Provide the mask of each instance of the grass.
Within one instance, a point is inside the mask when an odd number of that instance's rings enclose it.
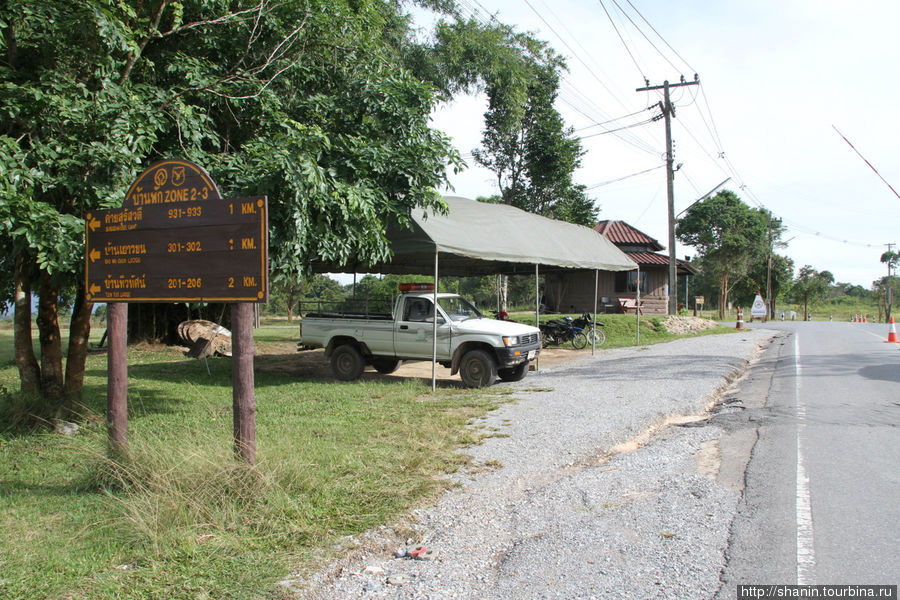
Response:
[[[296,323],[271,322],[282,326],[255,331],[257,347],[276,354],[256,357],[257,466],[250,468],[232,457],[231,366],[227,358],[210,358],[210,375],[202,362],[185,358],[178,349],[129,347],[129,456],[115,461],[106,454],[106,354],[88,356],[79,435],[68,437],[42,429],[27,431],[3,430],[2,411],[21,397],[6,390],[19,389],[10,327],[0,327],[0,531],[0,597],[27,599],[214,599],[280,597],[276,580],[332,556],[340,539],[391,521],[447,488],[447,475],[467,462],[459,449],[500,433],[466,426],[511,397],[502,390],[472,391],[448,385],[433,392],[423,381],[370,378],[351,383],[296,377],[266,367],[267,362],[283,364],[295,356]],[[635,315],[603,315],[609,348],[635,344]],[[643,316],[640,343],[648,344],[677,338],[661,328],[663,317]],[[92,341],[98,342],[103,329],[93,330]]]
[[[326,554],[338,538],[388,522],[447,486],[446,475],[466,460],[456,449],[476,442],[483,433],[464,426],[495,406],[494,396],[447,386],[434,393],[420,381],[370,380],[341,385],[328,380],[297,380],[285,375],[258,370],[256,378],[258,464],[251,469],[231,457],[232,432],[230,362],[226,359],[210,359],[211,376],[200,362],[186,359],[175,349],[129,349],[129,457],[114,462],[105,453],[105,355],[89,357],[80,434],[69,438],[43,430],[0,435],[0,598],[253,598],[275,593],[273,583],[296,568]],[[0,386],[13,390],[17,375],[6,349],[12,347],[11,331],[0,331]],[[277,332],[260,330],[267,344],[277,342]],[[296,331],[280,330],[288,346]]]
[[[596,316],[598,322],[602,323],[608,340],[603,344],[602,348],[612,348],[632,346],[638,343],[637,329],[638,323],[634,314],[601,314]],[[644,345],[660,343],[674,340],[684,336],[672,334],[667,331],[663,325],[666,315],[642,315],[640,321],[640,344]],[[509,315],[513,320],[533,325],[535,321],[533,312],[516,312]],[[733,333],[733,327],[727,327],[723,326],[701,332],[700,335],[723,333]],[[555,314],[540,314],[540,322],[545,324],[548,320],[562,318],[567,315]],[[581,314],[571,314],[572,318],[578,318]]]
[[[852,296],[843,296],[810,303],[808,310],[812,321],[822,321],[849,322],[854,315],[868,315],[870,321],[879,316],[879,309],[876,302],[870,298],[863,298]],[[780,321],[782,312],[784,312],[786,320],[790,320],[789,311],[795,311],[797,320],[802,320],[804,313],[803,305],[779,301],[772,316],[774,320]],[[718,319],[718,310],[705,310],[700,312],[699,316],[715,320]],[[735,321],[736,310],[732,310],[726,313],[726,320]],[[743,307],[745,320],[749,319],[749,306]]]

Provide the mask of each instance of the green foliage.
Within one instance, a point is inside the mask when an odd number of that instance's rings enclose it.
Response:
[[[791,289],[791,294],[794,300],[803,304],[804,308],[804,321],[808,316],[810,303],[819,303],[824,299],[825,293],[829,286],[834,280],[833,275],[828,271],[819,272],[809,265],[804,265],[798,272]]]
[[[37,255],[42,267],[77,276],[80,253],[72,252],[72,242],[82,238],[84,211],[119,204],[127,186],[141,168],[164,156],[185,156],[207,167],[226,194],[267,194],[270,198],[273,279],[304,274],[312,257],[341,261],[353,255],[377,261],[387,254],[381,221],[388,215],[404,216],[412,206],[441,207],[435,188],[446,183],[445,165],[461,163],[447,138],[427,126],[436,99],[431,87],[391,60],[383,29],[389,22],[398,40],[412,37],[394,3],[375,1],[319,3],[261,4],[245,11],[229,12],[230,3],[189,1],[149,6],[144,3],[92,0],[84,3],[9,1],[3,48],[10,59],[0,64],[2,74],[0,128],[1,190],[14,190],[20,204],[3,216],[5,234],[18,238]],[[52,228],[39,235],[22,227],[41,230],[48,221]]]
[[[493,398],[450,387],[433,392],[420,380],[399,381],[381,378],[336,386],[331,380],[279,373],[280,355],[257,359],[257,404],[258,464],[254,469],[235,462],[231,455],[231,372],[228,359],[210,359],[211,376],[200,361],[188,360],[174,350],[131,351],[129,390],[129,458],[114,461],[105,456],[105,355],[90,356],[81,429],[73,438],[41,431],[14,434],[0,430],[0,494],[3,498],[0,520],[5,536],[0,541],[0,596],[25,599],[75,597],[101,600],[126,597],[143,599],[256,598],[275,593],[275,583],[299,567],[334,555],[341,538],[393,520],[450,483],[444,475],[466,461],[457,448],[479,439],[465,424],[495,406]],[[294,361],[296,329],[264,330],[256,342],[278,347]],[[14,368],[0,368],[0,389],[15,380]]]
[[[753,265],[768,257],[769,239],[776,245],[781,233],[780,225],[776,225],[767,211],[751,209],[732,191],[724,190],[691,206],[683,217],[676,224],[676,235],[681,242],[696,248],[699,254],[698,260],[701,270],[719,282],[720,318],[734,286],[747,276]]]
[[[481,87],[487,91],[488,103],[481,147],[472,151],[476,162],[494,172],[501,192],[500,201],[530,212],[591,226],[595,225],[597,211],[583,186],[576,186],[571,179],[583,153],[580,142],[566,126],[554,105],[559,85],[559,73],[564,67],[563,60],[544,44],[529,35],[517,33],[502,25],[484,25],[458,21],[452,24],[442,23],[437,29],[435,51],[448,71],[436,81],[448,91]]]
[[[768,267],[768,259],[764,257],[751,265],[746,277],[739,281],[734,287],[731,296],[735,304],[742,306],[750,306],[757,293],[761,292],[764,297],[767,289]],[[772,259],[771,279],[772,283],[772,297],[776,299],[785,295],[790,289],[793,281],[794,263],[789,257],[773,254]]]

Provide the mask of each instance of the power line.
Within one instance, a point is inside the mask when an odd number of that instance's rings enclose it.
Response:
[[[689,69],[691,71],[696,73],[698,71],[692,67],[661,35],[633,4],[630,0],[626,0],[631,7],[635,12],[663,42]]]
[[[657,52],[676,72],[680,72],[680,69],[670,61],[648,37],[641,29],[621,7],[616,0],[612,0],[615,5],[619,10],[645,39]]]
[[[597,0],[603,9],[614,29],[627,53],[636,67],[642,78],[646,81],[647,77],[635,58],[607,9],[602,0]]]
[[[597,74],[572,48],[566,41],[527,0],[524,1],[544,23],[557,38],[572,52],[574,56],[603,87],[624,107],[623,103]],[[620,128],[613,134],[618,138],[640,150],[657,156],[660,152],[647,142],[625,130]],[[584,103],[592,109],[596,109],[601,114],[603,119],[607,119],[609,115],[593,102],[588,95],[582,93],[564,76],[562,80],[575,94],[582,97]],[[561,87],[559,100],[567,105],[590,121],[602,126],[602,122],[592,116],[582,107],[577,106],[575,101],[565,98]],[[463,7],[474,18],[483,24],[487,24],[487,19],[480,16],[478,8],[473,7],[467,0],[460,0]],[[501,23],[477,0],[473,0],[492,22]]]
[[[645,125],[658,120],[661,118],[657,116],[640,122],[620,127],[615,129],[607,130],[600,132],[581,136],[578,138],[582,140],[586,139],[599,136],[618,132],[636,127]]]
[[[523,0],[526,4],[550,30],[565,46],[572,54],[588,71],[610,94],[614,96],[614,94],[598,76],[594,73],[592,69],[569,45],[562,36],[560,36],[540,12],[536,10],[528,0]]]
[[[623,176],[618,178],[595,184],[586,187],[585,190],[591,190],[631,178],[651,172],[661,168],[665,167],[665,164],[661,164],[638,172]]]
[[[619,117],[600,123],[596,123],[579,129],[575,130],[576,132],[581,131],[595,127],[599,126],[603,126],[629,117],[635,116],[649,110],[656,108],[656,106],[653,106]]]

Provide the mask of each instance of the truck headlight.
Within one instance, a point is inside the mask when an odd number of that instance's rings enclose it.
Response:
[[[502,339],[505,346],[510,347],[508,346],[513,346],[518,345],[519,339],[517,336],[504,336]]]

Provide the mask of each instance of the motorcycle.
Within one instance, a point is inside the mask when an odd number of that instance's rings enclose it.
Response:
[[[545,346],[550,345],[561,345],[569,340],[575,349],[582,349],[586,347],[588,339],[582,327],[577,327],[571,317],[565,317],[562,319],[553,319],[539,326],[541,333],[542,341]]]
[[[594,345],[598,346],[606,342],[606,336],[605,331],[601,328],[605,325],[597,320],[595,328],[592,314],[585,312],[578,318],[573,320],[573,324],[578,327],[582,328],[589,342],[593,339]]]

